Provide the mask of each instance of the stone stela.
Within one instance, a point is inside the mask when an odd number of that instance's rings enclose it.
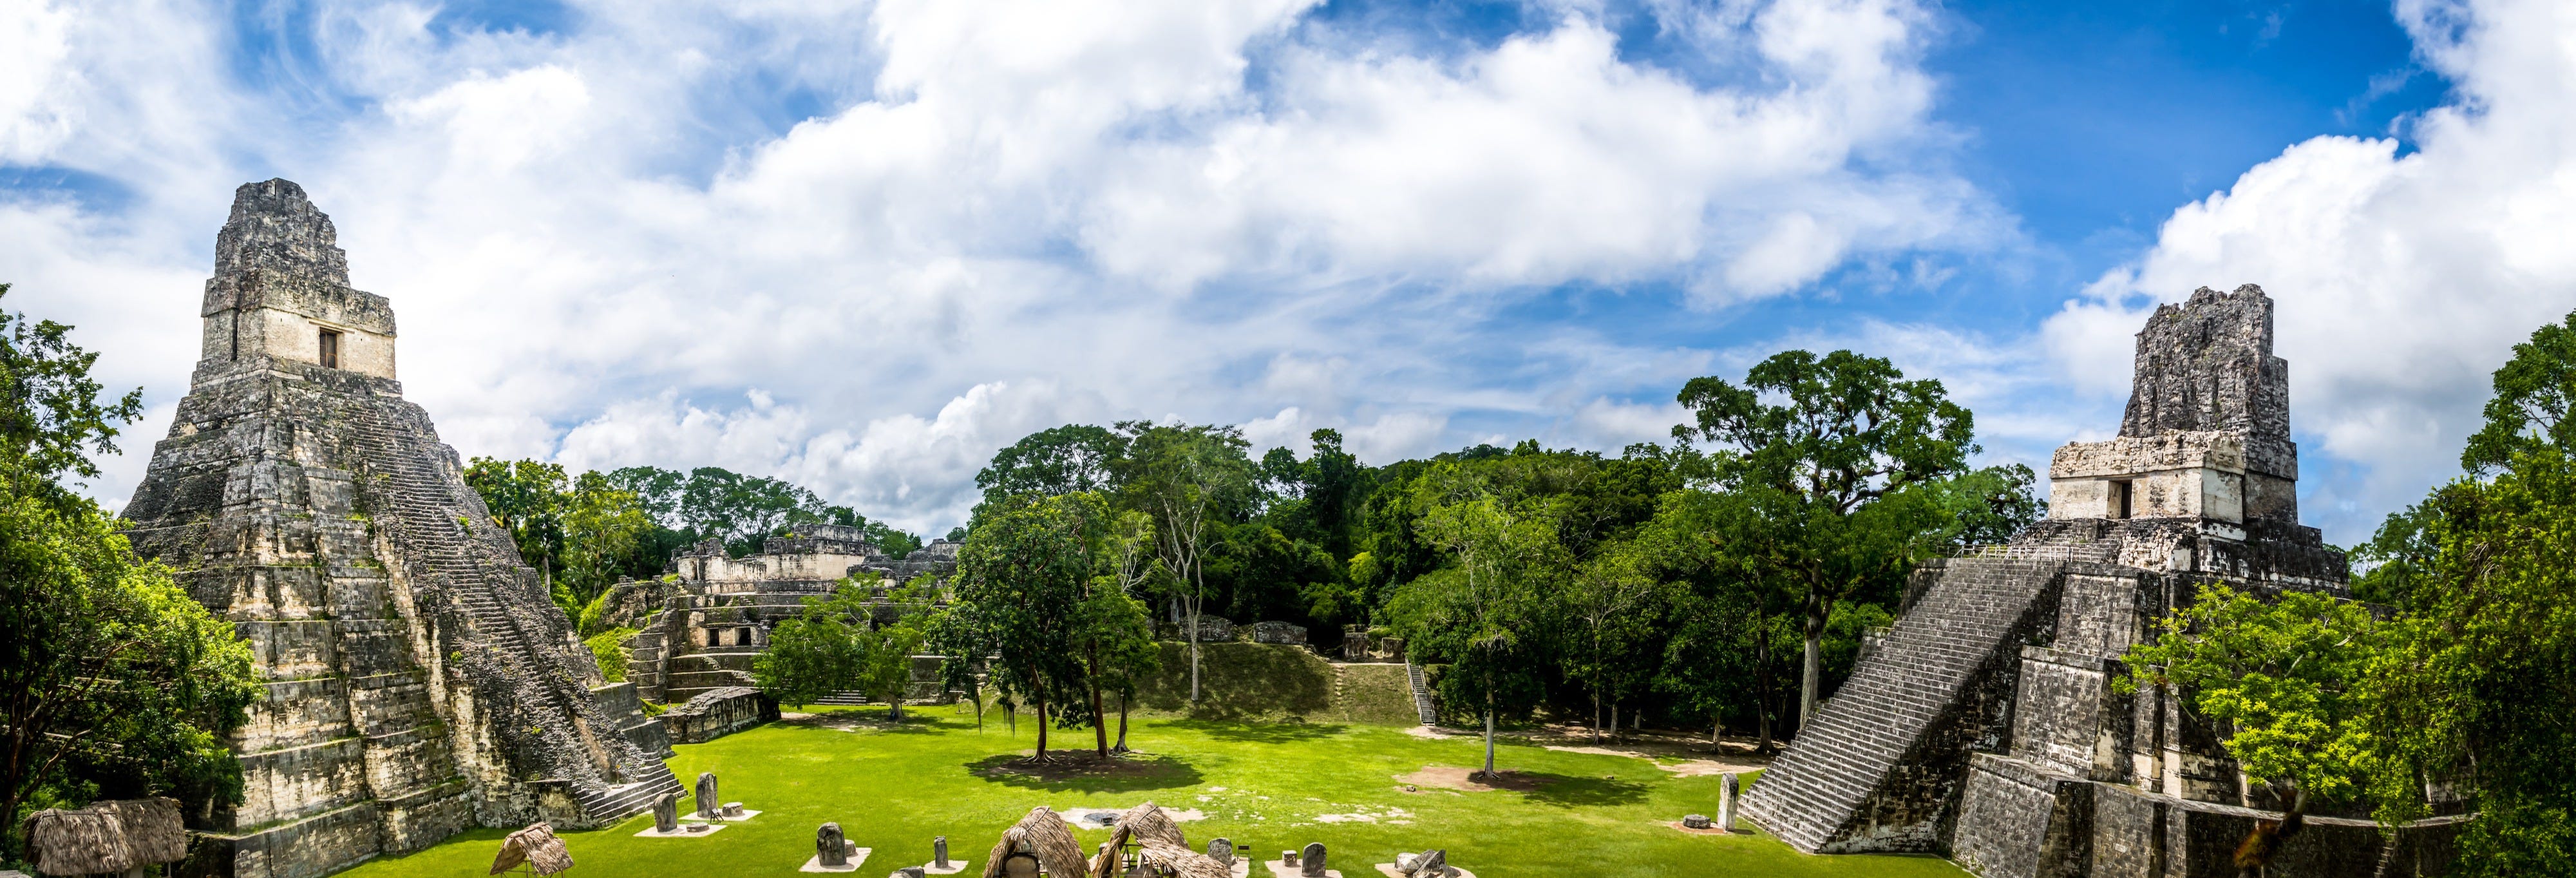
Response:
[[[669,749],[659,721],[643,716],[631,685],[609,684],[479,496],[462,482],[460,459],[397,381],[397,325],[389,299],[353,288],[333,224],[292,181],[243,184],[216,241],[214,272],[201,297],[201,352],[189,389],[125,512],[136,553],[168,564],[195,598],[246,636],[266,692],[229,743],[244,772],[246,799],[206,817],[197,858],[224,874],[311,878],[381,855],[417,851],[468,827],[601,827],[642,811],[680,785],[658,758]]]
[[[2230,292],[2199,289],[2186,302],[2160,306],[2137,337],[2133,393],[2117,438],[2060,447],[2052,460],[2050,515],[2003,545],[1923,565],[1912,575],[1897,623],[1741,802],[1740,814],[1803,852],[1941,852],[1980,876],[2233,874],[2235,844],[2284,804],[2266,787],[2248,785],[2219,743],[2222,736],[2160,686],[2121,696],[2111,688],[2127,648],[2153,637],[2153,625],[2213,583],[2270,596],[2293,590],[2348,597],[2346,558],[2296,519],[2296,445],[2290,438],[2286,362],[2272,354],[2274,302],[2249,284]],[[2438,820],[2405,827],[2386,840],[2365,814],[2316,814],[2274,862],[2287,874],[2412,876],[2416,854],[2456,827]],[[1722,798],[1719,826],[1735,815]]]

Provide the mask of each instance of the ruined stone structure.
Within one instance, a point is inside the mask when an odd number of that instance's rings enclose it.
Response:
[[[232,742],[246,776],[245,802],[189,818],[210,837],[182,873],[290,878],[321,875],[385,852],[415,851],[469,826],[595,826],[636,813],[679,785],[662,763],[661,725],[638,712],[631,688],[604,685],[593,660],[478,496],[461,481],[459,459],[395,381],[395,318],[386,298],[352,289],[332,225],[293,182],[244,184],[218,237],[215,273],[205,287],[203,354],[172,425],[126,513],[137,552],[173,566],[196,599],[232,622],[251,644],[266,692]]]
[[[2051,465],[2051,515],[2004,546],[1925,565],[1912,578],[1899,620],[1743,801],[1743,814],[1801,850],[1812,852],[1941,852],[1985,877],[2234,875],[2233,851],[2258,819],[2280,817],[2272,790],[2248,783],[2218,743],[2225,736],[2160,687],[2120,696],[2112,687],[2124,652],[2211,582],[2270,595],[2294,589],[2345,596],[2346,559],[2295,519],[2296,447],[2289,438],[2285,362],[2272,355],[2272,301],[2250,284],[2228,294],[2201,288],[2184,304],[2161,306],[2139,335],[2133,396],[2118,438],[2060,447]],[[2388,843],[2365,817],[2324,813],[2284,844],[2278,874],[2384,876],[2439,874],[2447,867],[2458,817],[2406,826]]]
[[[728,557],[719,541],[713,539],[675,555],[663,580],[619,584],[610,591],[610,625],[640,629],[623,643],[629,656],[627,675],[647,700],[677,703],[720,688],[750,686],[753,660],[767,648],[769,631],[779,621],[796,615],[807,601],[831,594],[843,577],[874,574],[882,578],[877,595],[927,574],[943,588],[955,571],[959,544],[940,539],[899,559],[880,553],[859,528],[833,525],[801,525],[791,535],[766,539],[763,552],[737,559]],[[916,657],[916,698],[937,697],[937,656]]]

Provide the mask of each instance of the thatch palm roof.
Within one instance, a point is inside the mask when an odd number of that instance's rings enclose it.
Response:
[[[164,798],[103,801],[76,810],[50,809],[31,815],[24,826],[29,857],[40,872],[59,875],[114,874],[152,864],[176,862],[187,857],[187,838],[176,800]]]
[[[1116,824],[1112,837],[1093,861],[1091,872],[1092,878],[1112,878],[1116,873],[1120,853],[1131,838],[1139,842],[1159,842],[1186,851],[1188,843],[1181,829],[1154,803],[1147,801],[1122,813]]]
[[[525,863],[538,875],[552,875],[570,869],[574,863],[561,839],[553,834],[549,824],[540,822],[511,834],[506,838],[488,874],[500,875]]]
[[[997,878],[1001,875],[1005,860],[1016,852],[1024,850],[1036,857],[1045,872],[1057,878],[1071,878],[1087,873],[1087,864],[1071,828],[1060,815],[1045,806],[1032,808],[1027,816],[1003,833],[987,861],[984,878]]]
[[[1183,846],[1152,838],[1146,838],[1141,841],[1139,858],[1149,875],[1170,876],[1177,878],[1233,878],[1231,869],[1212,858]]]

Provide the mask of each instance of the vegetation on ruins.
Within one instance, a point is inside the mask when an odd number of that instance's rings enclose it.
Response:
[[[2576,870],[2576,786],[2566,782],[2566,768],[2576,757],[2576,572],[2576,435],[2565,418],[2576,397],[2576,314],[2541,328],[2496,373],[2485,426],[2465,444],[2462,477],[2435,489],[2423,502],[2390,515],[2372,540],[2353,549],[2355,596],[2378,609],[2293,592],[2268,603],[2224,588],[2210,588],[2166,625],[2159,642],[2134,649],[2128,660],[2134,676],[2181,682],[2198,714],[2226,722],[2225,746],[2253,781],[2288,784],[2311,798],[2368,805],[2389,825],[2440,813],[2476,813],[2461,835],[2458,866],[2468,875],[2566,874]]]
[[[826,503],[811,491],[777,479],[747,476],[708,466],[682,473],[645,466],[570,475],[561,464],[474,458],[463,475],[490,508],[496,524],[510,533],[527,564],[537,567],[568,616],[578,620],[596,618],[590,610],[620,577],[645,578],[661,574],[672,554],[706,539],[718,539],[735,557],[756,552],[765,538],[789,534],[796,525],[810,523],[860,526],[877,547],[899,558],[921,547],[919,538],[864,517],[850,508]]]
[[[882,600],[875,595],[884,584],[874,576],[845,578],[829,598],[808,602],[796,616],[781,621],[772,629],[769,648],[754,660],[754,678],[761,690],[782,703],[799,708],[840,692],[857,692],[888,704],[888,720],[900,722],[911,679],[911,659],[922,649],[934,611],[935,583],[926,577],[888,589]]]
[[[97,799],[171,795],[193,815],[237,803],[242,793],[241,769],[224,742],[258,696],[248,644],[174,582],[166,567],[136,560],[115,520],[64,482],[99,477],[89,455],[115,452],[116,425],[140,415],[140,391],[104,403],[89,371],[96,358],[67,341],[69,327],[0,311],[0,491],[0,663],[0,822],[0,863],[16,859],[23,815],[35,808],[80,805]]]
[[[2156,641],[2136,646],[2124,657],[2129,674],[2113,684],[2126,695],[2144,684],[2176,685],[2197,715],[2223,723],[2229,734],[2223,744],[2250,781],[2284,787],[2291,814],[2304,813],[2310,803],[2359,801],[2370,745],[2368,730],[2357,720],[2370,701],[2364,688],[2387,637],[2384,625],[2362,604],[2310,592],[2288,592],[2271,598],[2210,584],[2193,603],[2160,623]]]

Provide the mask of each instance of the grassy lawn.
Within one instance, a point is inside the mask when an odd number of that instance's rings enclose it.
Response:
[[[764,813],[703,839],[633,838],[652,823],[648,813],[610,829],[564,835],[580,876],[797,876],[821,821],[838,821],[853,843],[875,850],[858,873],[869,878],[930,860],[932,836],[948,835],[953,857],[972,858],[975,875],[999,832],[1034,806],[1124,808],[1145,800],[1205,815],[1181,824],[1196,848],[1221,835],[1265,859],[1315,840],[1328,845],[1332,866],[1350,878],[1369,878],[1398,851],[1445,846],[1452,862],[1488,878],[1523,876],[1958,876],[1966,873],[1934,857],[1804,856],[1763,835],[1687,835],[1666,826],[1687,812],[1715,813],[1718,777],[1676,777],[1645,759],[1508,746],[1497,762],[1538,782],[1532,789],[1461,792],[1424,786],[1408,794],[1395,778],[1433,765],[1475,766],[1481,747],[1468,739],[1430,740],[1387,725],[1231,724],[1184,720],[1139,720],[1130,744],[1144,751],[1118,774],[1043,778],[1001,769],[1034,744],[1030,726],[1008,735],[995,714],[980,734],[971,718],[940,708],[918,709],[901,728],[877,723],[878,708],[764,726],[703,745],[681,745],[671,767],[686,781],[709,769],[721,778],[723,797]],[[473,831],[411,856],[376,860],[343,874],[360,878],[484,875],[503,831]],[[1090,745],[1086,732],[1057,732],[1050,744]],[[1079,829],[1087,852],[1108,836],[1106,830]]]

